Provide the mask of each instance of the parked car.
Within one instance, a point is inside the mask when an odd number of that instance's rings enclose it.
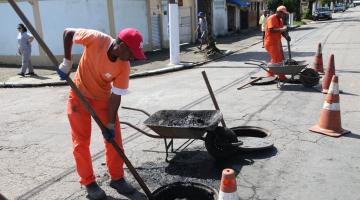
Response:
[[[335,4],[334,12],[344,12],[346,9],[344,4],[337,4],[336,6]]]
[[[314,20],[324,19],[328,19],[328,20],[332,19],[332,11],[327,7],[321,7],[316,9],[313,15]]]

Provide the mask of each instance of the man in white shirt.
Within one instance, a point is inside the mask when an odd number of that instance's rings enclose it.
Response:
[[[261,25],[262,37],[262,48],[264,48],[264,43],[265,31],[266,21],[269,15],[269,12],[267,10],[263,10],[263,14],[261,16],[259,20],[259,25]]]

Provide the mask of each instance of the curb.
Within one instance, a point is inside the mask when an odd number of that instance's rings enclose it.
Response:
[[[180,63],[180,65],[176,65],[163,68],[160,69],[147,71],[138,73],[130,74],[129,78],[136,78],[145,77],[149,76],[162,74],[172,72],[188,69],[194,68],[205,64],[213,61],[218,60],[243,50],[251,47],[257,44],[261,43],[261,41],[259,41],[234,51],[228,50],[222,55],[208,60],[195,63]],[[67,83],[62,81],[58,81],[58,82],[47,83],[33,84],[18,84],[10,83],[10,84],[5,82],[1,84],[0,83],[0,88],[27,88],[36,87],[57,86],[64,86],[68,85]]]
[[[25,88],[38,87],[55,86],[63,86],[68,85],[67,82],[62,82],[58,81],[60,82],[45,83],[33,84],[28,83],[30,84],[18,84],[10,83],[10,84],[5,82],[1,84],[0,83],[0,88]]]

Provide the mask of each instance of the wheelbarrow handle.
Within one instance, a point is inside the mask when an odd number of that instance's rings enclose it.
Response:
[[[251,61],[261,63],[265,65],[267,65],[267,63],[265,61],[253,59],[249,59],[249,61]]]
[[[270,71],[266,68],[267,64],[262,63],[262,64],[253,63],[249,62],[245,62],[245,64],[254,65],[258,66],[259,67],[265,71],[268,72]]]
[[[122,106],[121,108],[129,110],[139,111],[143,113],[148,116],[151,116],[151,114],[144,110],[130,107]]]
[[[148,133],[134,125],[128,122],[120,121],[120,124],[124,124],[140,132],[149,137],[154,138],[164,138],[164,137],[157,135],[155,135]]]

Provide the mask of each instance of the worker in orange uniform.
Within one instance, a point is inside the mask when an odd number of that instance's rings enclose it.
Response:
[[[123,160],[109,142],[112,138],[122,149],[122,140],[120,130],[120,125],[117,112],[121,102],[121,97],[127,93],[129,82],[130,65],[129,60],[136,59],[146,59],[142,49],[142,36],[137,30],[130,28],[125,29],[119,32],[116,39],[96,30],[67,28],[64,32],[64,49],[65,57],[59,67],[58,73],[61,79],[66,79],[70,72],[73,64],[71,53],[73,43],[82,45],[85,47],[74,78],[74,83],[98,116],[102,123],[107,126],[109,138],[104,139],[106,162],[111,179],[110,186],[122,194],[130,194],[136,191],[134,188],[124,180]],[[71,89],[69,96],[67,109],[67,113],[71,128],[73,147],[73,154],[75,159],[77,171],[80,177],[80,184],[85,185],[89,198],[94,199],[102,199],[106,198],[106,194],[98,185],[95,180],[92,165],[92,161],[89,148],[91,135],[91,115],[86,109]]]
[[[286,40],[290,41],[291,39],[287,32],[287,27],[283,25],[283,17],[287,14],[288,14],[287,10],[285,6],[281,5],[282,6],[277,7],[276,13],[270,16],[267,21],[266,23],[265,32],[265,48],[269,54],[270,54],[271,58],[270,64],[274,64],[281,65],[284,58],[281,41],[281,35],[283,35],[286,39]],[[283,74],[279,74],[279,80],[282,81],[286,79],[285,75]],[[270,76],[274,76],[273,72],[270,69],[267,75]]]

